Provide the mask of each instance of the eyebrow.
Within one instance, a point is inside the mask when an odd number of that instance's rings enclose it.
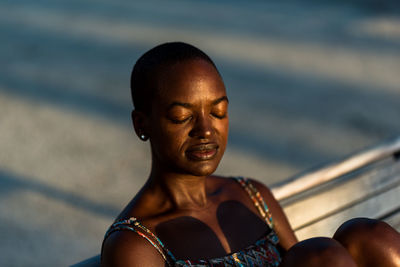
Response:
[[[187,108],[191,108],[193,105],[189,103],[179,102],[174,102],[170,104],[167,109],[169,110],[175,106],[181,106]],[[223,101],[227,101],[229,103],[227,96],[224,96],[217,99],[212,102],[212,105],[216,105],[222,102]]]
[[[215,105],[219,104],[220,102],[225,101],[228,103],[229,103],[229,101],[227,97],[228,96],[224,96],[219,98],[215,100],[214,100],[212,104]]]

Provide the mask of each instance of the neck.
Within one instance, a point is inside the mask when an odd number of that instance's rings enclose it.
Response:
[[[169,205],[176,209],[189,209],[193,210],[206,208],[209,205],[208,200],[206,184],[206,176],[195,176],[183,174],[179,174],[170,172],[159,172],[152,169],[150,177],[148,181],[148,185],[154,193],[158,194],[164,198]]]

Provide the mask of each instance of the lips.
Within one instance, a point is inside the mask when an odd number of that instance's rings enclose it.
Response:
[[[203,144],[195,145],[190,147],[186,150],[186,154],[190,159],[198,161],[201,161],[213,159],[217,153],[217,151],[219,147],[217,144],[213,143],[205,143],[207,144]]]

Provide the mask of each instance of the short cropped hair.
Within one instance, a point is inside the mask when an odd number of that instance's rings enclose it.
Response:
[[[145,113],[150,113],[151,109],[151,104],[156,91],[157,90],[155,81],[159,78],[159,74],[162,68],[185,61],[198,59],[203,60],[209,63],[218,71],[216,66],[209,56],[199,49],[189,44],[181,42],[170,42],[168,43],[160,44],[145,53],[138,59],[133,68],[130,82],[132,99],[135,110],[144,112]]]

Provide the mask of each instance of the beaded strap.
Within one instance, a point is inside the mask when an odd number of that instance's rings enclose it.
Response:
[[[140,223],[135,217],[131,217],[131,218],[123,220],[118,221],[112,224],[106,233],[104,239],[105,241],[114,231],[127,230],[132,231],[144,238],[156,248],[163,258],[168,264],[168,265],[172,266],[171,261],[175,263],[176,259],[172,253],[167,249],[160,239],[156,236],[147,228]]]
[[[274,226],[271,213],[270,213],[269,209],[264,200],[259,192],[249,180],[245,178],[241,177],[235,177],[235,180],[239,182],[239,183],[246,191],[249,195],[253,202],[255,206],[270,228],[273,229]]]

